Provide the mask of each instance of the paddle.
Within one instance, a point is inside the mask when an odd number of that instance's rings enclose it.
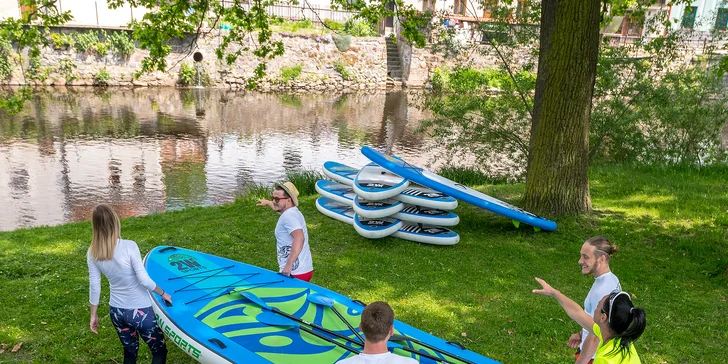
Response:
[[[364,339],[341,314],[334,306],[335,301],[332,299],[322,294],[312,293],[307,296],[307,300],[313,303],[325,306],[330,307],[332,310],[345,324],[356,336],[360,341],[363,344],[365,340]]]
[[[331,335],[357,344],[363,347],[363,343],[360,343],[348,337],[333,331],[325,328],[317,324],[306,321],[297,317],[284,312],[277,308],[268,305],[257,296],[250,292],[244,292],[234,291],[240,294],[257,305],[266,310],[278,314],[296,322],[304,324],[319,330]]]
[[[450,353],[426,343],[410,337],[403,335],[393,334],[389,340],[394,341],[409,341],[430,349],[439,353],[453,358],[468,364],[476,364],[473,362],[458,356]],[[466,350],[463,346],[456,343],[453,343],[447,342],[454,345],[457,344],[461,349]]]
[[[324,294],[316,293],[312,293],[307,296],[307,300],[311,302],[331,307],[340,319],[345,322],[350,329],[355,333],[360,340],[364,341],[360,336],[334,307],[334,300]],[[472,362],[438,348],[412,338],[401,335],[395,334],[388,340],[393,341],[408,341],[413,342],[437,352],[441,354],[446,355],[469,364],[475,364]],[[403,350],[416,353],[434,360],[443,361],[442,359],[430,356],[419,352],[403,349]],[[460,346],[462,349],[466,349],[464,347]]]
[[[284,315],[277,315],[271,312],[266,311],[255,317],[261,323],[273,326],[290,326],[298,328],[344,348],[355,353],[359,353],[359,352],[336,341],[318,334],[307,328],[299,325],[296,321],[300,321],[306,324],[306,321],[298,319],[294,316],[293,318],[286,317],[285,313],[277,312]],[[451,362],[445,360],[431,355],[427,353],[420,352],[393,342],[387,342],[387,349],[398,349],[418,355],[438,362],[451,363]],[[355,340],[323,328],[315,324],[307,323],[313,327],[333,335],[348,342],[362,346],[362,344]]]
[[[360,351],[353,348],[347,346],[323,335],[319,334],[308,328],[300,325],[300,324],[292,320],[276,314],[266,311],[255,317],[259,322],[270,325],[279,326],[288,326],[293,327],[308,333],[356,354],[360,354]]]

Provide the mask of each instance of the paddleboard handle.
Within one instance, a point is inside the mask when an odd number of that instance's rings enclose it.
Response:
[[[220,340],[216,338],[211,338],[213,339],[209,339],[208,341],[213,343],[219,346],[220,348],[225,349],[226,347],[226,345],[220,341]]]
[[[177,248],[175,247],[170,246],[165,248],[164,248],[159,251],[161,253],[163,253],[167,251],[177,250]]]
[[[167,307],[173,307],[173,304],[163,299],[162,299],[166,306]]]
[[[361,301],[357,299],[356,299],[351,301],[354,303],[356,303],[361,305],[365,307],[368,305],[362,301]]]
[[[461,344],[457,342],[448,341],[447,344],[449,344],[457,347],[463,350],[467,350],[466,347]]]

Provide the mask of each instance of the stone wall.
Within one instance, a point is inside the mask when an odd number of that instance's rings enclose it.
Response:
[[[200,67],[200,71],[205,74],[205,86],[240,88],[245,87],[259,61],[251,52],[245,52],[231,67],[216,59],[215,50],[221,40],[219,33],[226,31],[221,29],[200,40],[196,49],[189,50],[189,39],[172,43],[173,51],[167,58],[168,72],[156,71],[133,80],[133,74],[141,68],[141,61],[149,52],[138,48],[127,60],[111,53],[101,56],[71,48],[58,50],[51,47],[42,49],[40,69],[48,73],[47,78],[33,82],[37,85],[73,86],[94,85],[94,77],[104,67],[110,76],[109,86],[176,86],[181,62]],[[313,35],[274,33],[273,40],[283,42],[285,54],[267,62],[267,76],[258,84],[261,90],[291,89],[314,90],[351,90],[385,88],[387,71],[386,60],[386,44],[383,37],[353,38],[350,47],[344,52],[339,51],[328,34]],[[284,82],[280,75],[282,68],[302,65],[301,75],[295,79]],[[0,84],[18,85],[24,82],[20,67],[16,67],[13,76],[8,80],[0,81]],[[342,62],[351,76],[346,81],[334,67],[335,62]],[[66,77],[66,73],[58,67],[62,64],[73,64],[72,77]],[[90,31],[82,28],[62,28],[61,32],[66,33]],[[203,57],[198,66],[193,59],[196,52]],[[27,52],[23,57],[23,70],[28,68]]]

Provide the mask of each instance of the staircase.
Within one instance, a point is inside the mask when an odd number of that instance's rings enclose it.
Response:
[[[387,64],[387,76],[394,81],[401,82],[402,80],[402,66],[397,45],[390,36],[386,37]]]

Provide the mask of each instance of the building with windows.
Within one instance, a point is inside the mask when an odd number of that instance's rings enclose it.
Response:
[[[725,31],[728,24],[728,1],[724,0],[694,0],[689,5],[683,4],[673,6],[670,15],[672,29],[678,29],[693,30],[702,33],[709,33],[713,31]]]

